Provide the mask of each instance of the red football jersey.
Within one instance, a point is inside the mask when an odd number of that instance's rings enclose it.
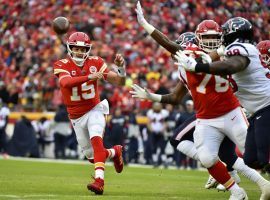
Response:
[[[77,84],[76,86],[68,87],[63,87],[60,83],[60,87],[67,110],[71,119],[75,119],[80,117],[89,111],[94,107],[100,102],[100,98],[98,88],[98,80],[92,81],[89,80],[82,83]],[[54,63],[54,73],[59,79],[60,82],[62,77],[85,77],[92,73],[100,72],[104,73],[105,80],[109,71],[106,64],[104,63],[103,59],[99,57],[94,56],[88,58],[84,63],[82,67],[77,66],[70,58],[63,59],[58,61]]]
[[[180,76],[180,80],[184,83],[190,92],[194,102],[194,106],[197,113],[197,118],[206,119],[216,118],[221,116],[229,112],[239,106],[240,106],[238,99],[234,95],[232,90],[229,84],[229,81],[221,77],[220,76],[202,73],[195,73],[189,72],[184,70],[184,68],[180,66],[179,69]]]

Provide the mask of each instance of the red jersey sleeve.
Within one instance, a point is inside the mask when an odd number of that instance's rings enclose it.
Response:
[[[70,73],[66,66],[66,65],[68,62],[68,60],[66,59],[61,59],[63,60],[59,60],[54,63],[53,72],[55,76],[59,77],[60,74],[67,75],[71,76],[70,75]]]

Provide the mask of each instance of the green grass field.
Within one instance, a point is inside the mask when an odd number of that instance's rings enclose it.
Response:
[[[83,163],[75,164],[52,162],[26,161],[22,160],[6,160],[0,159],[0,199],[19,199],[26,200],[65,199],[75,200],[80,199],[134,199],[142,200],[145,199],[169,199],[192,200],[223,200],[229,198],[229,192],[218,192],[215,190],[207,190],[203,188],[208,176],[207,172],[203,171],[194,171],[158,169],[131,167],[126,167],[120,175],[115,172],[113,167],[109,166],[106,168],[105,181],[105,190],[103,196],[97,196],[87,190],[86,185],[91,179],[91,174],[93,174],[93,166],[87,162]],[[242,180],[241,185],[246,189],[250,200],[255,200],[259,199],[259,190],[257,186],[241,176]]]

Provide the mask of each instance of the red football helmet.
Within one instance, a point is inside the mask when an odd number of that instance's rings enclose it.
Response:
[[[71,34],[68,39],[67,44],[68,53],[69,55],[75,63],[79,66],[83,66],[83,65],[85,61],[89,56],[92,44],[87,34],[86,34],[82,32],[76,32],[72,34]],[[74,47],[74,46],[78,47],[82,47],[86,48],[86,52],[85,53],[81,53],[72,51],[72,47]],[[82,56],[78,57],[77,56],[78,54]]]
[[[221,28],[215,21],[211,20],[203,20],[197,27],[195,32],[199,47],[206,52],[208,52],[208,53],[218,48],[221,44],[221,38],[222,32]]]
[[[256,47],[257,47],[257,48],[260,52],[261,56],[260,54],[261,61],[264,67],[266,67],[270,68],[270,40],[265,40],[260,42],[259,42]]]

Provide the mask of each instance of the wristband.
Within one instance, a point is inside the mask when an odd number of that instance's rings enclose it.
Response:
[[[141,25],[143,26],[143,27],[148,33],[150,36],[154,31],[155,29],[156,28],[147,22]]]
[[[123,67],[119,67],[117,70],[117,72],[120,77],[125,77],[126,75],[125,66]]]
[[[155,102],[161,102],[162,95],[151,93],[150,94],[151,100]]]
[[[210,64],[208,63],[203,64],[205,63],[197,63],[195,67],[195,72],[200,72],[209,73],[210,71]]]

